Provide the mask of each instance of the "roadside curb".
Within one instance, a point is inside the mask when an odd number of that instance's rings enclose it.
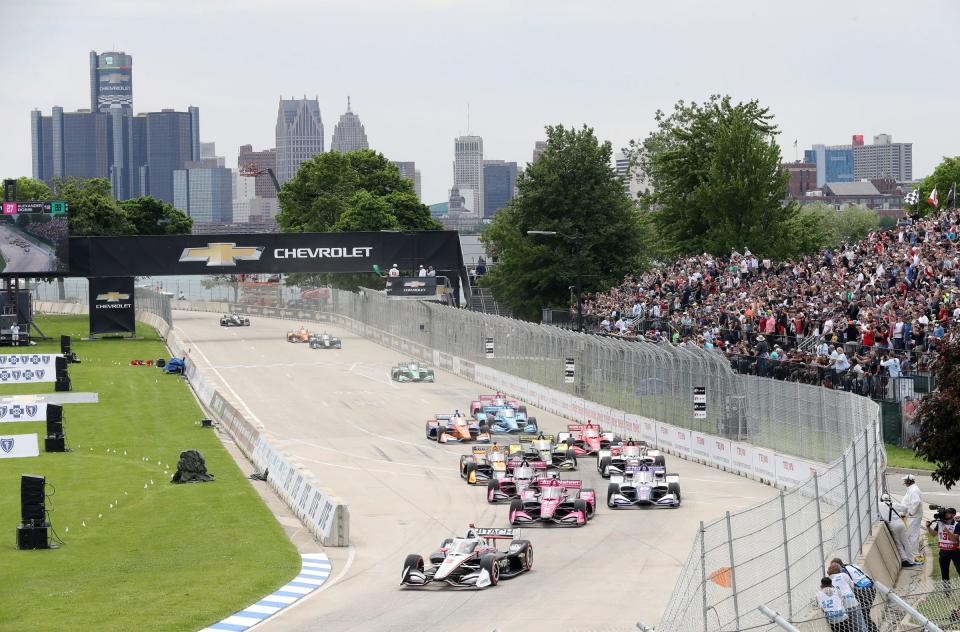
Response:
[[[934,470],[915,469],[907,468],[894,467],[888,466],[885,470],[890,473],[907,474],[929,476],[933,473]]]
[[[326,582],[332,572],[332,565],[328,557],[322,553],[302,554],[302,568],[297,576],[279,589],[244,609],[235,613],[219,622],[200,630],[200,632],[242,632],[268,620],[313,592]]]

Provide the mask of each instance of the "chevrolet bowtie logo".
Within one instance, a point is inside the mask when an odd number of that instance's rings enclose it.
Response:
[[[403,283],[404,287],[412,288],[425,287],[427,283],[418,281],[408,281]]]
[[[126,300],[130,298],[130,295],[128,294],[117,292],[109,292],[107,293],[99,294],[96,299],[97,301],[117,302],[121,300]]]
[[[206,262],[207,266],[235,266],[237,260],[260,260],[264,247],[237,247],[235,243],[209,243],[206,247],[192,248],[185,248],[180,257],[179,262]]]

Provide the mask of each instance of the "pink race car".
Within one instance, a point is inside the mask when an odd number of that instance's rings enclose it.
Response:
[[[565,526],[583,526],[594,516],[596,505],[595,492],[591,489],[582,489],[582,480],[541,479],[537,486],[532,486],[522,491],[519,498],[515,498],[511,501],[509,516],[511,525],[530,524],[542,522],[553,523]]]
[[[612,432],[604,432],[598,424],[593,424],[590,420],[585,424],[568,424],[568,432],[562,432],[558,434],[558,443],[567,443],[578,457],[586,455],[597,455],[600,450],[608,449],[622,440]]]
[[[498,503],[512,500],[520,497],[523,491],[529,488],[538,486],[541,480],[549,477],[547,471],[547,464],[542,460],[532,461],[524,460],[520,461],[509,461],[507,472],[495,472],[493,477],[487,481],[487,499],[489,503]]]

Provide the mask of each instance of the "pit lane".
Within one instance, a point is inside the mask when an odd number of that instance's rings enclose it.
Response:
[[[218,314],[177,311],[173,320],[202,371],[237,398],[246,412],[282,448],[350,506],[351,548],[325,550],[333,562],[333,577],[321,593],[280,617],[257,627],[265,631],[445,631],[536,630],[595,631],[634,630],[635,621],[659,621],[701,520],[710,520],[773,496],[774,490],[766,485],[667,455],[668,470],[680,474],[684,505],[677,509],[610,511],[605,505],[607,483],[597,473],[594,459],[582,459],[580,471],[564,473],[564,478],[580,478],[598,493],[597,516],[584,528],[523,528],[523,537],[532,540],[535,552],[535,570],[482,591],[445,588],[399,589],[398,583],[405,554],[433,552],[443,538],[462,534],[468,523],[484,526],[507,526],[507,505],[488,505],[484,488],[467,486],[457,474],[458,455],[469,450],[468,446],[440,446],[424,439],[424,422],[430,415],[468,409],[470,400],[488,389],[438,370],[435,384],[396,384],[389,379],[390,366],[408,358],[340,328],[307,324],[343,338],[343,350],[310,350],[307,345],[285,343],[285,332],[300,323],[252,317],[250,327],[220,328]],[[566,420],[530,407],[545,432],[565,430]]]

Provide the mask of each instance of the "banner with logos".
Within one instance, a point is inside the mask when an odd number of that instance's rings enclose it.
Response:
[[[0,403],[0,423],[9,422],[7,423],[17,422],[46,421],[47,403]]]
[[[0,368],[0,385],[5,384],[18,384],[48,382],[56,382],[56,372],[55,368],[52,364],[43,368],[29,366],[14,368]]]
[[[55,359],[61,354],[23,354],[17,353],[13,354],[7,353],[5,354],[0,354],[0,369],[10,369],[14,368],[18,369],[29,368],[48,368],[52,371],[55,370]]]
[[[95,277],[89,279],[89,327],[91,335],[135,333],[136,317],[135,313],[134,284],[134,277]]]
[[[0,435],[0,458],[12,458],[35,457],[39,456],[39,448],[38,435],[34,433],[32,434],[8,435]]]
[[[387,278],[386,292],[388,296],[400,296],[404,297],[413,296],[432,296],[437,294],[437,282],[436,277],[408,277],[400,276]]]

